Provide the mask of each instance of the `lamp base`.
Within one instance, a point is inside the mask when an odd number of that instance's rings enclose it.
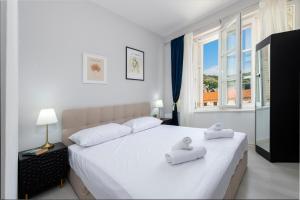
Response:
[[[54,144],[52,144],[48,142],[41,146],[42,149],[49,149],[54,147]]]
[[[157,118],[159,118],[160,120],[161,116],[161,108],[158,108],[159,110]]]

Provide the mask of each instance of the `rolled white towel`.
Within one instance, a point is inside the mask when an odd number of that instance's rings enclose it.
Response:
[[[172,148],[173,152],[175,150],[192,150],[193,148],[193,147],[189,145],[192,143],[192,139],[189,137],[184,137],[184,138],[174,145]]]
[[[206,153],[207,152],[205,147],[201,146],[199,147],[197,147],[190,151],[180,150],[171,151],[170,153],[165,154],[165,159],[166,157],[167,162],[173,165],[174,165],[190,161],[198,159],[204,157]]]
[[[218,131],[207,129],[208,130],[204,131],[205,139],[210,140],[210,139],[225,138],[232,138],[234,135],[234,131],[231,129],[223,129]]]
[[[218,122],[212,125],[212,126],[207,129],[212,130],[218,131],[223,129],[223,124],[220,122]]]

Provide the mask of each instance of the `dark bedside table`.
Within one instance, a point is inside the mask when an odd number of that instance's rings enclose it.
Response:
[[[159,119],[163,121],[162,124],[167,125],[174,125],[173,122],[172,118],[161,118]]]
[[[18,161],[18,195],[20,199],[27,199],[51,187],[60,185],[62,188],[64,180],[67,176],[68,162],[68,150],[66,146],[62,143],[56,143],[54,147],[50,149],[47,153],[37,156],[23,156],[21,151],[19,152]]]

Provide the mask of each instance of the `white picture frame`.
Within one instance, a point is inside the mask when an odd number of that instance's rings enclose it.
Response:
[[[96,84],[107,84],[107,59],[106,57],[94,54],[87,53],[83,53],[83,83]]]

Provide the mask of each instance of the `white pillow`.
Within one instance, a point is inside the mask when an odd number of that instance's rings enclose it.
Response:
[[[81,130],[70,136],[69,139],[78,145],[86,147],[91,146],[109,141],[129,134],[131,133],[131,129],[130,127],[114,123],[110,123],[108,124],[102,125],[95,127]]]
[[[158,126],[162,123],[162,120],[152,117],[142,117],[134,119],[133,119],[126,122],[122,125],[125,125],[131,128],[133,133],[139,132],[144,130],[152,128]]]

